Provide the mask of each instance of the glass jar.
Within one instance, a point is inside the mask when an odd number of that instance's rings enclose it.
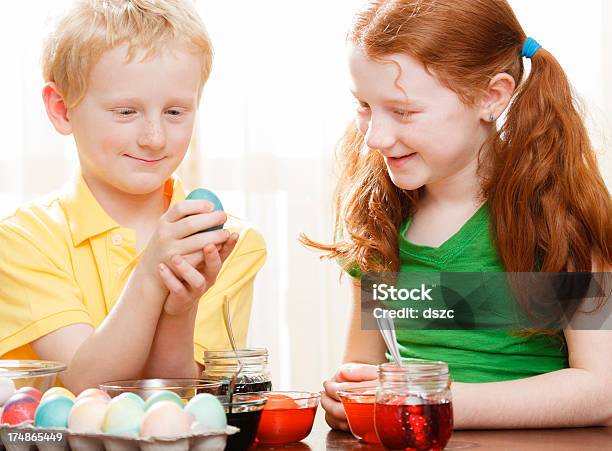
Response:
[[[445,362],[410,359],[402,359],[402,365],[387,363],[379,365],[379,387],[377,391],[374,412],[375,429],[379,439],[386,449],[442,450],[450,438],[453,427],[453,414],[448,367]]]
[[[201,374],[204,379],[222,382],[221,394],[226,394],[228,390],[230,381],[238,369],[239,362],[243,365],[236,382],[234,393],[244,393],[270,391],[272,387],[271,379],[268,364],[268,350],[264,348],[253,348],[251,349],[240,349],[235,352],[232,350],[206,350],[204,353],[204,372]]]

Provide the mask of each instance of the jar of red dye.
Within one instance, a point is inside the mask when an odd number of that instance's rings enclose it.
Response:
[[[401,366],[394,363],[379,364],[379,380],[380,386],[377,391],[374,412],[375,430],[384,448],[396,450],[410,449],[419,450],[442,450],[449,441],[453,428],[453,415],[449,373],[447,364],[443,362],[411,359],[403,359]]]

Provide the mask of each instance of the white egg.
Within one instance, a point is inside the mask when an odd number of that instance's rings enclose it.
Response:
[[[191,431],[191,425],[193,418],[176,404],[171,401],[160,401],[151,406],[143,417],[141,425],[141,437],[169,438],[189,435]]]
[[[15,385],[12,379],[5,377],[0,377],[0,406],[4,405],[7,400],[15,393],[16,389]]]
[[[87,433],[97,433],[101,432],[105,416],[108,400],[99,398],[89,398],[85,397],[77,401],[72,408],[68,420],[68,427],[72,432]]]

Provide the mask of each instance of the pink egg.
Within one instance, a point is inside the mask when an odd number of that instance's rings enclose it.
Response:
[[[28,394],[33,397],[39,402],[40,402],[42,395],[42,393],[38,389],[31,387],[23,387],[17,390],[18,393],[24,393]]]
[[[95,398],[102,399],[108,401],[112,398],[105,392],[99,389],[94,388],[90,388],[83,391],[77,396],[76,401],[78,401],[84,398]]]
[[[33,421],[34,419],[36,410],[38,406],[38,401],[31,396],[25,393],[16,393],[11,397],[9,398],[4,406],[0,423],[3,424],[17,425],[27,421]]]
[[[170,401],[160,401],[150,407],[143,417],[141,425],[141,436],[145,437],[168,438],[182,436],[190,434],[191,423],[193,422],[193,418],[176,404]]]
[[[74,432],[85,433],[97,433],[101,432],[106,412],[108,400],[92,397],[85,397],[77,400],[70,412],[68,420],[68,428]]]

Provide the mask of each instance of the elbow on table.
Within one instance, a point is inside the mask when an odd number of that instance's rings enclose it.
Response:
[[[612,390],[610,387],[611,385],[606,384],[602,387],[601,406],[601,413],[599,418],[596,418],[596,424],[593,426],[599,426],[612,427]]]

